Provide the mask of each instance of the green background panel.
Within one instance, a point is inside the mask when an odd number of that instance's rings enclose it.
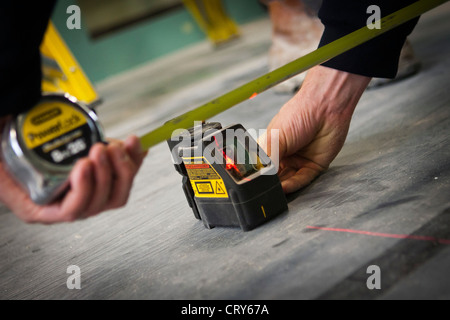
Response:
[[[129,26],[110,34],[94,39],[90,37],[86,26],[83,22],[83,10],[81,14],[82,28],[78,30],[69,30],[65,24],[70,15],[66,11],[68,6],[78,3],[72,0],[59,0],[53,13],[52,20],[76,58],[91,81],[95,83],[117,74],[137,67],[150,61],[197,43],[206,39],[205,35],[197,25],[195,21],[186,9],[181,8]],[[225,7],[230,16],[240,25],[265,16],[267,13],[257,0],[223,0]]]

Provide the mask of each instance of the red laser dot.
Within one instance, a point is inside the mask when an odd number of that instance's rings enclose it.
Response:
[[[233,169],[237,171],[238,173],[239,171],[233,160],[224,153],[226,152],[222,153],[224,154],[226,161],[226,169],[229,170]]]
[[[232,159],[228,156],[224,150],[222,150],[222,152],[226,161],[226,162],[225,166],[227,170],[235,169],[238,173],[239,171],[236,165]],[[217,147],[219,147],[219,145],[216,139],[216,137],[213,137],[215,141]]]

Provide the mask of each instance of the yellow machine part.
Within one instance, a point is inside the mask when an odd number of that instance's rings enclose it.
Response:
[[[200,27],[206,34],[209,39],[213,44],[217,45],[228,41],[239,36],[239,29],[235,22],[229,17],[224,8],[222,0],[183,0],[184,5],[192,15]]]
[[[68,93],[91,107],[101,102],[97,92],[77,61],[72,54],[64,41],[51,21],[50,21],[40,48],[42,60],[42,69],[43,73],[42,88],[42,92],[49,92]]]

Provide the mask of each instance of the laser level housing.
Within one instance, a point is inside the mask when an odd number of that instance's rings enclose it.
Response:
[[[238,124],[222,128],[221,123],[213,122],[195,126],[179,135],[174,135],[168,142],[177,172],[182,175],[182,187],[189,205],[192,209],[195,217],[203,222],[206,228],[210,229],[216,227],[239,227],[244,231],[249,231],[278,215],[288,209],[286,198],[282,190],[280,181],[277,175],[277,168],[264,151],[242,125]]]

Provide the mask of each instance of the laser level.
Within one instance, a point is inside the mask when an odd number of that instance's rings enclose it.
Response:
[[[270,159],[252,136],[239,124],[223,128],[219,122],[200,124],[173,136],[168,142],[177,172],[182,175],[182,186],[188,203],[197,219],[202,220],[206,228],[210,229],[217,226],[224,227],[240,227],[244,231],[249,231],[287,210],[287,201],[282,189],[277,173],[277,167]]]

